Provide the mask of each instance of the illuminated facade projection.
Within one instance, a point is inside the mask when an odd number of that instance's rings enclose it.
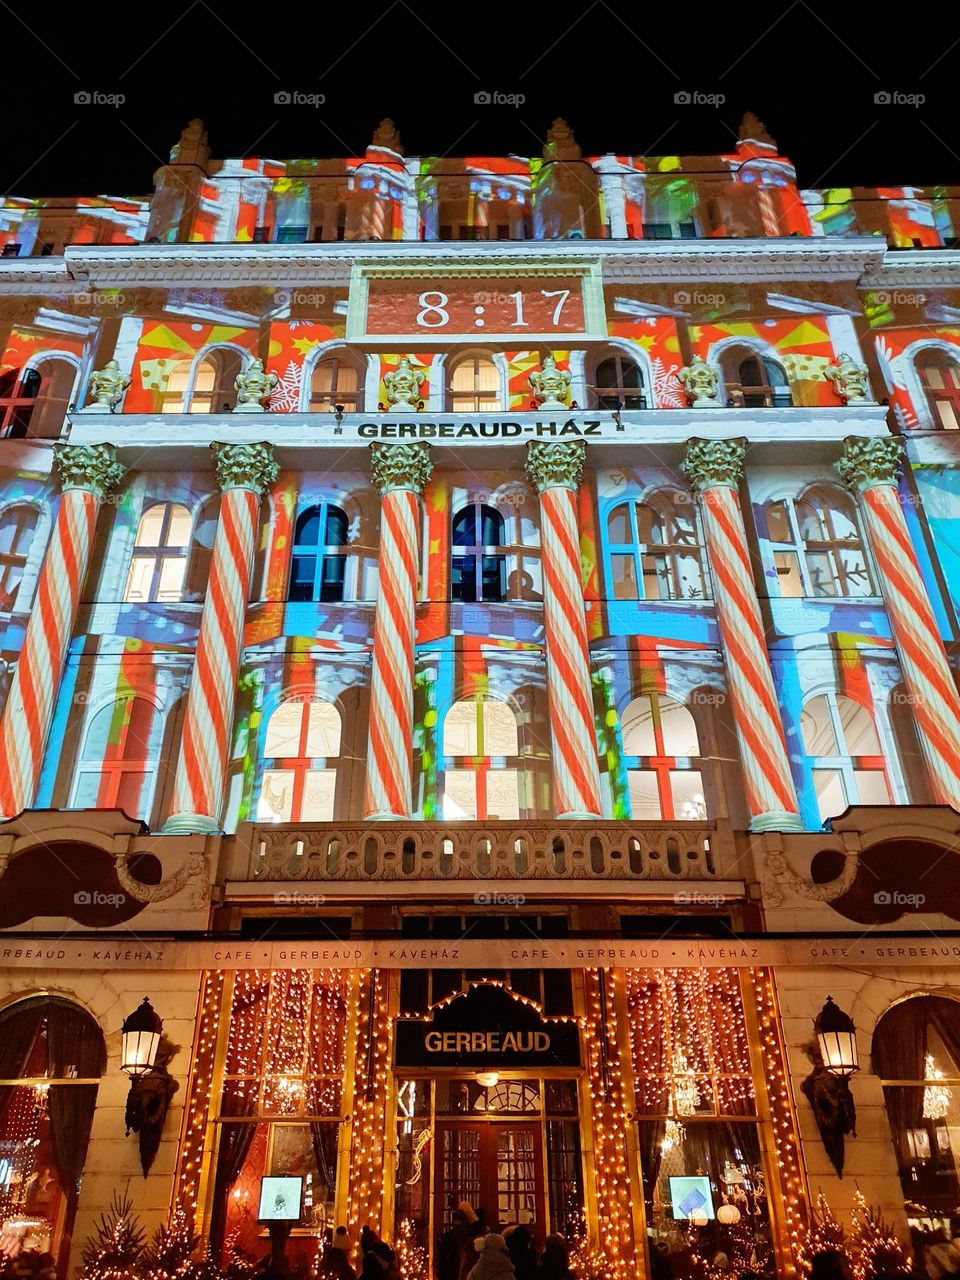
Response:
[[[481,1226],[566,1236],[583,1277],[677,1274],[797,1276],[836,1214],[853,1244],[889,1230],[928,1256],[949,1256],[960,1202],[960,697],[960,187],[806,190],[759,121],[747,116],[735,150],[701,157],[584,156],[563,120],[534,159],[410,157],[389,120],[356,160],[212,160],[201,122],[189,124],[146,199],[3,200],[0,218],[0,1252],[52,1251],[65,1277],[118,1189],[151,1231],[180,1207],[219,1266],[274,1249],[304,1278],[340,1226],[355,1266],[364,1225],[399,1250],[406,1280],[461,1280]]]

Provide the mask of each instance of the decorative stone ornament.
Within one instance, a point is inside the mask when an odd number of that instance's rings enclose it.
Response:
[[[369,149],[387,150],[399,155],[403,155],[404,151],[399,133],[393,120],[389,118],[384,118],[374,132]]]
[[[92,398],[91,402],[80,412],[89,413],[114,413],[131,381],[120,370],[116,359],[110,359],[102,370],[96,371],[91,377],[89,385],[89,393]]]
[[[237,444],[215,443],[210,446],[214,452],[214,464],[219,487],[223,493],[233,489],[248,489],[259,497],[275,482],[279,473],[279,464],[274,460],[272,446],[263,442],[252,444]]]
[[[62,490],[82,490],[92,493],[100,500],[120,484],[126,469],[117,461],[114,446],[107,444],[83,445],[56,444],[54,448],[55,463]]]
[[[541,369],[530,375],[529,382],[539,407],[545,410],[565,410],[569,407],[571,375],[568,371],[560,371],[552,354],[545,356]]]
[[[395,370],[386,374],[383,380],[389,405],[396,410],[415,410],[419,407],[421,400],[422,377],[413,367],[408,357],[403,355]]]
[[[575,138],[571,128],[565,119],[556,117],[549,130],[543,152],[544,158],[548,160],[574,161],[582,159],[582,150]]]
[[[581,482],[585,460],[586,446],[583,441],[566,441],[557,443],[535,442],[528,444],[526,469],[539,494],[548,488],[561,487],[577,490]]]
[[[696,408],[707,407],[720,407],[720,401],[718,396],[719,380],[717,373],[698,353],[692,357],[691,364],[680,369],[678,377],[683,386],[692,407]]]
[[[680,468],[690,480],[692,485],[700,491],[720,485],[736,489],[743,472],[744,454],[744,442],[740,440],[721,440],[713,441],[694,439],[689,444],[685,458],[680,464]]]
[[[371,474],[381,496],[393,490],[408,489],[419,495],[430,477],[432,466],[429,457],[429,446],[425,443],[418,443],[390,445],[375,443],[371,446]]]
[[[853,491],[863,491],[878,485],[896,486],[902,462],[903,446],[899,438],[889,436],[871,438],[847,437],[841,458],[835,463],[835,469],[843,482]]]
[[[848,352],[843,352],[836,363],[826,369],[825,376],[833,385],[839,397],[847,404],[860,404],[868,402],[869,396],[868,370],[866,366],[855,361]]]
[[[255,358],[247,369],[238,375],[234,383],[237,394],[236,412],[262,412],[266,407],[266,401],[278,383],[278,375],[273,372],[266,374],[262,360]]]

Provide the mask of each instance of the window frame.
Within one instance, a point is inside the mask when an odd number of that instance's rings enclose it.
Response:
[[[711,806],[708,802],[700,728],[689,706],[665,692],[653,689],[644,689],[634,694],[618,714],[624,767],[628,780],[628,797],[633,821],[709,821]],[[680,707],[690,715],[697,738],[698,755],[693,756],[668,755],[665,751],[661,701]],[[656,754],[651,756],[637,755],[627,751],[624,721],[626,714],[634,704],[644,698],[649,699]],[[692,773],[698,775],[704,802],[704,815],[692,818],[678,817],[675,812],[672,777],[676,773]],[[631,774],[653,774],[656,782],[660,816],[656,820],[632,815],[633,802],[629,792],[629,778]]]
[[[291,603],[337,604],[352,600],[352,594],[348,593],[347,575],[350,559],[350,516],[345,508],[331,499],[325,498],[318,502],[299,508],[293,523],[293,535],[290,556],[290,568],[287,590],[287,601]],[[299,599],[293,595],[294,583],[294,565],[297,558],[314,560],[312,593],[308,599]],[[305,516],[314,511],[318,512],[318,526],[321,533],[316,544],[297,542],[299,527]],[[341,543],[320,542],[320,536],[327,538],[331,510],[343,517],[345,525],[345,541]],[[332,598],[324,598],[325,568],[329,560],[340,572],[332,581],[339,585],[339,594]]]
[[[2,531],[15,513],[28,513],[33,516],[33,526],[28,528],[20,520],[16,521],[10,551],[0,551],[0,611],[14,613],[17,601],[35,539],[40,526],[42,511],[38,504],[25,501],[16,501],[0,510],[0,531]],[[19,568],[20,574],[8,604],[3,603],[4,598],[8,593],[8,584],[11,576]],[[17,550],[17,541],[26,533],[30,534],[25,550]]]
[[[676,494],[661,489],[645,495],[624,496],[613,501],[602,511],[601,533],[609,601],[613,603],[684,603],[709,601],[713,596],[697,503],[688,500],[678,504]],[[640,506],[650,508],[659,518],[660,527],[676,534],[677,506],[686,506],[691,510],[694,539],[692,543],[675,542],[647,543],[641,541],[638,510]],[[651,596],[646,595],[646,577],[645,560],[658,557],[669,561],[666,580],[671,589],[667,595]],[[635,597],[615,595],[614,559],[618,555],[632,558],[637,593]],[[694,554],[698,562],[702,594],[695,596],[681,594],[682,560]],[[611,517],[623,506],[627,506],[631,542],[612,542],[609,532]],[[660,571],[654,568],[653,574],[660,577]]]
[[[524,758],[520,718],[508,700],[485,694],[456,698],[444,713],[439,735],[439,751],[441,766],[439,781],[440,790],[438,810],[442,821],[508,822],[524,820],[524,807],[523,765]],[[505,707],[513,717],[516,726],[518,755],[495,756],[482,753],[480,749],[485,746],[483,727],[483,707],[484,703],[496,703]],[[454,709],[464,704],[474,704],[477,709],[477,740],[478,754],[474,756],[456,756],[447,754],[445,738],[447,718]],[[475,816],[445,817],[446,775],[452,771],[472,774],[474,780]],[[518,818],[489,817],[488,778],[490,773],[513,773],[516,783]]]
[[[503,603],[507,598],[507,560],[509,549],[506,539],[506,521],[502,513],[490,503],[474,500],[459,507],[452,515],[450,536],[451,560],[450,595],[452,603],[467,604],[484,604]],[[471,510],[473,514],[474,541],[470,543],[455,542],[457,521]],[[499,594],[487,596],[485,585],[485,564],[490,560],[496,560],[499,583]],[[484,516],[485,511],[497,521],[501,541],[496,544],[482,543]],[[472,571],[474,595],[472,599],[464,599],[463,592],[464,575],[467,562],[472,562]],[[457,580],[457,561],[461,562],[459,584]]]
[[[646,371],[640,360],[631,353],[617,347],[610,347],[600,352],[591,364],[592,381],[588,388],[594,408],[609,412],[624,410],[644,410],[649,408]],[[608,363],[616,363],[616,383],[605,388],[598,383],[599,370]],[[636,370],[638,381],[637,388],[627,388],[623,378],[624,366],[631,366]],[[639,400],[637,404],[628,403],[630,399]],[[617,403],[604,403],[613,400]]]
[[[815,600],[865,600],[878,599],[880,594],[876,586],[876,575],[857,502],[828,482],[810,484],[798,494],[790,493],[768,498],[763,504],[764,532],[770,556],[770,564],[777,587],[777,597],[784,599],[797,598]],[[859,534],[856,543],[836,537],[812,544],[803,536],[797,503],[810,504],[811,494],[835,496],[850,504],[847,509]],[[828,556],[835,567],[833,581],[838,582],[848,578],[852,571],[843,566],[840,556],[845,546],[851,550],[860,550],[869,589],[862,593],[817,594],[809,560],[811,555]],[[781,572],[777,560],[778,555],[795,557],[803,592],[800,597],[787,595],[780,591]],[[774,540],[770,535],[769,509],[777,505],[783,505],[793,542]],[[834,508],[823,505],[818,513],[818,523],[823,524],[825,514],[832,527]]]
[[[915,354],[913,362],[917,378],[926,400],[935,430],[960,430],[960,349],[955,357],[938,346],[923,348]],[[950,387],[945,375],[943,388],[930,387],[925,379],[924,371],[935,367],[943,375],[952,374],[956,385]],[[949,406],[954,420],[952,426],[946,422],[941,407],[944,403]]]
[[[341,710],[334,700],[305,693],[276,704],[264,719],[255,810],[257,822],[318,822],[335,821],[338,809],[339,761],[343,760],[343,734],[344,720]],[[306,753],[310,730],[310,707],[314,705],[330,707],[338,717],[340,728],[339,753],[334,756],[310,757]],[[300,707],[300,722],[296,755],[276,756],[266,754],[267,738],[272,720],[278,711],[292,703]],[[311,773],[333,773],[333,795],[332,812],[329,818],[302,818],[304,795],[308,778]],[[293,773],[289,819],[272,818],[262,813],[264,781],[268,773]]]
[[[799,732],[806,772],[810,781],[814,801],[823,823],[839,814],[821,814],[814,775],[818,771],[839,774],[847,807],[861,804],[856,776],[857,772],[882,773],[890,805],[896,804],[894,784],[889,760],[883,752],[884,743],[874,710],[859,700],[830,687],[808,693],[801,705]],[[812,755],[808,752],[802,718],[809,705],[819,698],[823,698],[827,706],[830,725],[836,744],[846,751],[847,745],[838,700],[844,698],[864,710],[869,717],[881,749],[880,756],[864,755],[852,756],[842,752],[837,755]]]
[[[494,353],[484,350],[474,350],[458,353],[445,369],[445,399],[448,412],[475,414],[506,412],[508,398],[505,393],[503,373]],[[496,392],[485,392],[477,387],[478,369],[481,364],[489,365],[493,369],[496,379]],[[474,387],[472,391],[454,389],[454,380],[456,373],[470,362],[474,364],[473,377]],[[495,399],[496,403],[483,405],[481,401]],[[470,400],[474,403],[462,403]]]
[[[345,347],[336,347],[325,352],[316,359],[310,369],[305,408],[308,413],[335,412],[335,404],[341,403],[346,413],[363,413],[365,406],[365,396],[366,364],[358,354]],[[332,380],[333,390],[328,393],[322,393],[316,389],[315,384],[321,368],[332,364],[334,368]],[[341,369],[352,369],[357,377],[356,391],[338,392],[337,387]]]
[[[163,748],[163,736],[167,718],[158,704],[139,690],[130,692],[102,703],[87,719],[83,727],[71,789],[71,808],[79,808],[78,796],[83,778],[98,777],[96,809],[120,808],[119,797],[125,778],[130,775],[142,776],[139,808],[141,812],[127,815],[147,822],[153,810]],[[125,754],[131,737],[131,725],[134,705],[138,701],[151,709],[151,737],[159,723],[158,753],[151,756],[149,740],[143,744],[146,750],[144,756],[134,757]],[[111,726],[121,704],[123,709],[119,740],[98,759],[86,754],[93,727],[100,716],[112,709]]]
[[[151,604],[183,604],[194,543],[196,512],[190,510],[186,503],[170,499],[159,499],[142,506],[134,536],[123,593],[123,603],[143,606]],[[177,600],[161,599],[159,592],[165,560],[181,560],[184,566]],[[135,564],[138,560],[153,560],[153,566],[147,598],[143,600],[129,599]],[[161,541],[157,546],[138,543],[141,525],[148,513],[158,506],[165,508],[161,523]],[[163,536],[169,529],[174,508],[185,511],[190,521],[190,535],[187,543],[174,545],[163,542]]]
[[[738,344],[725,349],[718,357],[722,375],[726,402],[728,406],[738,408],[785,408],[794,406],[792,387],[788,373],[778,353],[761,350],[749,345]],[[756,364],[761,380],[754,384],[743,382],[743,368],[752,361]],[[776,368],[783,377],[783,383],[779,384],[769,377],[770,368]]]

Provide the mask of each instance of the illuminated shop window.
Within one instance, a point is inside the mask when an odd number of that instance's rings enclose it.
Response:
[[[337,708],[328,701],[290,701],[283,703],[271,714],[266,727],[263,752],[264,762],[257,820],[282,822],[301,821],[331,821],[334,816],[336,768],[332,763],[340,756],[342,722]]]
[[[75,780],[72,808],[122,809],[129,817],[147,820],[160,756],[163,719],[153,703],[142,697],[126,697],[109,704],[92,715],[84,736]]]
[[[8,508],[0,514],[0,611],[12,610],[15,606],[19,588],[39,519],[39,512],[36,506],[22,503]]]
[[[57,1274],[66,1275],[67,1260],[100,1079],[107,1063],[103,1034],[94,1019],[74,1003],[54,996],[16,1001],[0,1012],[0,1078],[7,1082],[0,1090],[0,1222],[20,1221],[26,1230],[19,1240],[20,1228],[5,1234],[8,1246],[17,1243],[27,1256],[50,1252],[57,1256]]]
[[[192,518],[185,506],[173,503],[157,503],[148,507],[141,517],[136,534],[135,545],[123,598],[129,603],[181,602],[191,542]]]
[[[801,729],[804,746],[822,820],[843,813],[850,804],[887,805],[892,803],[883,750],[875,724],[868,709],[847,696],[831,691],[808,699],[801,712]]]
[[[443,780],[443,818],[449,820],[516,820],[520,817],[519,778],[520,755],[517,720],[507,703],[481,697],[457,702],[449,710],[444,721],[442,751],[445,761]]]
[[[639,363],[623,353],[615,352],[598,361],[594,369],[592,390],[597,408],[613,411],[619,409],[643,409],[647,407],[643,377]]]
[[[789,407],[793,403],[788,379],[784,368],[771,357],[759,355],[748,348],[728,348],[720,358],[727,403],[736,407]]]
[[[699,738],[693,716],[685,706],[656,691],[635,697],[623,711],[621,718],[622,738],[627,772],[632,818],[636,820],[681,820],[700,821],[708,816],[699,761],[700,751]]]
[[[705,572],[695,504],[685,495],[658,493],[643,502],[626,501],[615,506],[607,515],[605,548],[610,596],[615,600],[696,600],[705,598]]]
[[[340,602],[344,600],[349,524],[347,515],[340,507],[325,502],[310,507],[300,512],[295,525],[293,555],[288,597],[292,601]]]
[[[339,352],[318,362],[314,368],[311,379],[309,409],[313,412],[332,412],[338,404],[343,406],[344,412],[358,412],[363,410],[363,386],[365,370],[361,361],[345,352]]]
[[[494,361],[490,357],[473,355],[461,358],[452,368],[450,372],[448,400],[450,411],[464,413],[495,412],[502,409],[500,373]]]
[[[233,348],[218,348],[209,352],[194,366],[188,361],[182,361],[171,370],[160,398],[161,413],[208,413],[232,410],[236,402],[235,380],[243,369],[243,353]]]
[[[76,367],[69,360],[50,357],[25,370],[9,370],[0,377],[0,434],[9,438],[37,438],[56,439],[60,435],[66,411],[72,399],[77,373]]]
[[[504,519],[493,507],[478,503],[472,503],[455,514],[452,525],[452,541],[453,547],[451,591],[452,599],[459,602],[502,601],[506,596],[506,557],[504,549]]]
[[[954,430],[960,428],[960,362],[940,349],[928,349],[917,355],[916,369],[925,392],[935,425],[940,428]]]
[[[798,499],[790,497],[767,503],[765,510],[767,529],[780,597],[861,597],[876,594],[866,556],[854,497],[841,490],[825,485],[808,488]]]

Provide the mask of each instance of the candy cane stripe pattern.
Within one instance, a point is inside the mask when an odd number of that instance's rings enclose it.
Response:
[[[960,697],[926,592],[897,492],[897,478],[902,458],[902,442],[892,437],[865,439],[853,437],[846,441],[844,452],[835,469],[844,481],[859,496],[869,543],[875,559],[907,689],[913,706],[915,721],[937,801],[960,811]]]
[[[540,496],[548,686],[553,760],[554,800],[558,818],[598,818],[602,813],[597,740],[581,579],[576,500],[585,458],[585,444],[578,442],[533,443],[528,447],[527,468]]]
[[[62,491],[58,513],[41,571],[34,604],[0,726],[0,817],[12,818],[34,803],[69,643],[90,558],[97,516],[105,495],[119,484],[125,470],[117,461],[112,446],[102,444],[89,446],[55,445],[55,460]]]
[[[706,542],[714,584],[715,606],[724,647],[727,683],[741,750],[752,830],[803,830],[757,599],[737,488],[745,454],[741,442],[693,440],[681,466],[700,493]]]
[[[412,806],[412,762],[415,617],[420,517],[420,496],[431,471],[427,444],[372,445],[371,471],[382,498],[378,594],[375,618],[365,808],[367,818],[388,819],[410,816]]]
[[[185,716],[171,812],[163,828],[166,833],[221,830],[224,785],[232,730],[241,641],[252,572],[261,495],[276,479],[279,469],[268,444],[244,445],[213,444],[216,471],[222,494],[219,520]]]

